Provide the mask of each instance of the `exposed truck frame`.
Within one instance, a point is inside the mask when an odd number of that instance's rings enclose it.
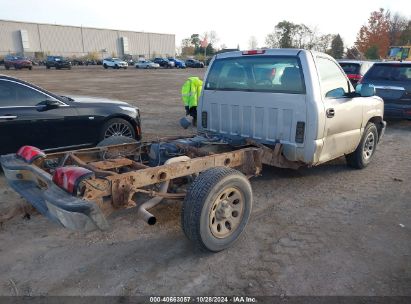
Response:
[[[106,218],[115,211],[126,208],[137,207],[140,217],[153,226],[156,222],[156,217],[147,210],[159,204],[163,199],[184,200],[182,219],[182,226],[187,236],[195,241],[200,248],[213,251],[218,251],[226,248],[239,237],[247,222],[251,212],[252,194],[248,179],[261,173],[263,162],[280,166],[287,167],[287,162],[281,155],[280,145],[275,149],[269,149],[252,142],[248,142],[237,148],[223,142],[209,143],[200,148],[176,142],[176,138],[161,139],[162,144],[173,142],[179,147],[179,154],[169,159],[162,165],[151,167],[147,165],[151,146],[159,142],[130,143],[55,153],[43,155],[30,162],[15,154],[1,156],[0,161],[10,186],[27,200],[41,213],[54,222],[71,229],[89,231],[97,229],[106,230],[109,226]],[[54,179],[56,168],[83,168],[91,172],[86,178],[77,181],[73,192],[65,188],[70,181],[68,174],[65,184],[58,185]],[[220,194],[226,192],[226,199],[215,203],[215,199],[198,199],[188,198],[191,192],[200,192],[207,187],[204,183],[195,183],[199,174],[209,171],[212,178],[206,182],[211,184],[205,194]],[[216,236],[212,236],[218,244],[214,244],[208,235],[204,241],[201,231],[196,231],[196,225],[205,218],[210,220],[209,227],[212,231],[211,221],[225,223],[226,228],[215,228]],[[230,206],[229,195],[238,196],[242,211],[236,214],[240,219],[231,223],[229,219],[235,212],[236,201]],[[194,207],[206,210],[203,215],[198,215],[193,224],[188,224]],[[222,189],[217,183],[224,179],[226,184]],[[239,177],[243,185],[235,182]],[[226,242],[220,243],[226,237],[230,239]],[[226,189],[233,189],[232,195]],[[225,236],[220,230],[227,230]]]

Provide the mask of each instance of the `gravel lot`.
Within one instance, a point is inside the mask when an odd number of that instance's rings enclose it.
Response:
[[[137,218],[135,210],[124,211],[111,218],[112,229],[107,232],[78,233],[60,228],[35,213],[29,219],[23,219],[20,210],[15,218],[3,222],[0,228],[0,295],[255,295],[411,295],[411,122],[389,122],[386,134],[379,146],[372,164],[363,171],[348,169],[343,158],[319,167],[295,171],[282,169],[265,168],[261,177],[252,179],[255,200],[251,219],[241,240],[228,250],[215,254],[205,254],[195,251],[180,229],[180,203],[168,202],[152,211],[157,215],[158,225],[149,226]],[[179,96],[180,86],[188,75],[203,75],[205,69],[172,70],[105,70],[101,67],[76,67],[69,71],[47,70],[43,67],[35,67],[33,71],[6,71],[1,68],[0,72],[27,80],[50,90],[68,95],[89,95],[121,99],[139,106],[142,113],[144,138],[149,139],[165,135],[192,134],[194,130],[184,131],[179,127],[178,120],[184,112]],[[6,186],[4,176],[0,174],[0,214],[13,205],[22,205],[23,200]]]

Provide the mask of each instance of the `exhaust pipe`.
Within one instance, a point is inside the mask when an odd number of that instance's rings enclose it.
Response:
[[[152,208],[159,204],[163,199],[163,197],[162,197],[157,196],[152,198],[138,207],[138,215],[145,221],[150,225],[154,225],[157,221],[155,216],[149,212],[147,210]],[[165,162],[165,165],[178,162],[182,162],[190,160],[190,158],[186,156],[178,156],[180,157],[175,157],[170,159]],[[170,181],[171,180],[168,180],[163,182],[160,186],[159,192],[162,193],[167,193]]]

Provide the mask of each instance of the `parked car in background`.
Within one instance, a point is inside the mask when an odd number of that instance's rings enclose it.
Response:
[[[71,69],[71,68],[72,65],[70,61],[66,59],[61,56],[47,56],[46,64],[45,64],[47,69],[49,69],[52,67],[54,67],[56,69],[64,69],[62,68]]]
[[[361,82],[361,85],[366,84],[372,84],[376,90],[376,94],[384,99],[384,116],[388,118],[401,119],[411,119],[411,62],[382,62],[380,63],[375,63],[364,76]]]
[[[174,62],[176,68],[180,68],[185,69],[186,67],[185,62],[181,60],[171,57],[169,57],[168,60],[172,62]]]
[[[105,98],[72,97],[59,96],[32,84],[15,78],[0,75],[0,154],[14,152],[24,145],[32,145],[44,149],[65,149],[83,146],[93,146],[103,139],[113,136],[123,136],[137,139],[141,139],[140,116],[139,109],[125,102],[103,99]]]
[[[408,61],[411,61],[411,45],[406,45],[408,46],[390,46],[388,54],[388,56],[387,56],[389,60]]]
[[[140,60],[135,63],[135,67],[137,68],[148,69],[156,69],[160,67],[160,65],[149,60]]]
[[[158,58],[154,58],[153,62],[158,64],[162,67],[167,68],[173,68],[175,65],[175,63],[170,61],[169,60],[165,58],[157,57]]]
[[[85,65],[85,61],[75,58],[77,59],[73,59],[71,60],[72,64],[73,65]]]
[[[337,61],[343,69],[349,79],[353,85],[355,87],[360,80],[362,79],[365,74],[371,67],[374,63],[374,62],[367,61],[349,60],[337,60]]]
[[[187,67],[196,68],[204,68],[204,63],[199,61],[195,59],[187,59],[185,62],[185,63]]]
[[[119,69],[122,68],[127,69],[128,65],[127,62],[124,61],[118,58],[107,58],[103,60],[103,67],[106,69],[110,67],[115,69]]]
[[[12,67],[17,70],[18,69],[29,68],[27,69],[32,70],[32,62],[28,59],[24,57],[20,56],[7,55],[6,57],[5,55],[4,62],[5,68],[8,70]]]

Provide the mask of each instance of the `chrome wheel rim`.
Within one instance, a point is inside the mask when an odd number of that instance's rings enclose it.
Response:
[[[111,137],[114,136],[122,136],[126,137],[133,138],[132,130],[131,130],[129,126],[123,123],[114,123],[110,125],[105,132],[104,137],[105,138]]]
[[[363,158],[366,160],[370,159],[374,151],[375,145],[375,138],[374,133],[370,132],[367,137],[364,143],[363,152]]]
[[[243,194],[236,188],[227,188],[222,191],[214,202],[210,211],[209,218],[209,227],[212,234],[217,238],[225,238],[231,235],[237,229],[241,222],[243,216],[244,210],[244,202],[245,200]]]

